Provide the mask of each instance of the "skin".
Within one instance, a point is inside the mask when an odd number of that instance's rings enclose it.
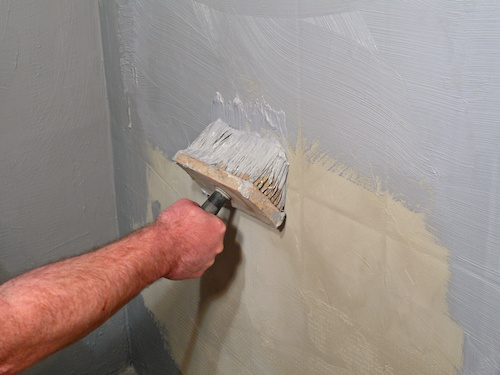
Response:
[[[188,200],[180,200],[162,212],[155,222],[113,243],[94,251],[35,269],[0,285],[0,374],[16,374],[45,357],[79,340],[103,323],[147,286],[161,277],[178,280],[200,277],[213,263],[217,254],[222,251],[225,225],[219,218],[204,211],[195,203]]]

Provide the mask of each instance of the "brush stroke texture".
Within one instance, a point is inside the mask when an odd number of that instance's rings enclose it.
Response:
[[[492,1],[478,3],[412,1],[396,3],[390,1],[366,2],[281,1],[251,3],[244,1],[181,1],[131,0],[120,2],[121,67],[126,83],[126,91],[134,100],[132,111],[136,112],[149,140],[170,156],[193,140],[209,122],[211,102],[216,90],[228,99],[238,94],[243,102],[264,98],[272,107],[285,111],[290,142],[294,144],[300,128],[307,139],[320,139],[320,148],[343,164],[354,168],[371,180],[366,185],[369,189],[381,191],[387,189],[413,209],[427,212],[433,230],[450,250],[451,278],[449,300],[452,312],[465,331],[464,374],[491,374],[500,370],[500,258],[497,250],[500,246],[500,168],[500,132],[498,127],[500,90],[500,28],[500,6]]]

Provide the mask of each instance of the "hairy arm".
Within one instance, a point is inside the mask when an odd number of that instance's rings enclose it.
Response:
[[[14,374],[28,367],[50,354],[82,338],[103,323],[143,289],[158,278],[183,279],[198,277],[213,264],[216,255],[221,252],[225,226],[220,219],[203,211],[193,202],[182,199],[164,211],[155,222],[111,244],[92,252],[44,266],[17,277],[0,286],[0,374]]]

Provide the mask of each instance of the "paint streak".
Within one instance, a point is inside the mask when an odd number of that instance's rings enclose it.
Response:
[[[415,181],[434,182],[435,171],[421,144],[429,135],[413,125],[413,110],[407,98],[407,85],[398,72],[382,59],[362,13],[354,11],[341,15],[308,16],[303,18],[286,17],[270,18],[253,17],[243,13],[224,12],[197,2],[191,6],[140,0],[121,8],[122,70],[126,88],[137,100],[138,113],[149,140],[172,156],[194,139],[210,121],[194,109],[208,108],[207,97],[212,97],[214,91],[239,93],[242,100],[262,98],[273,99],[272,106],[288,113],[288,128],[295,130],[289,135],[293,144],[296,140],[297,130],[301,124],[305,135],[320,139],[336,158],[347,165],[355,166],[365,175],[378,175],[381,181],[373,181],[372,189],[380,183],[401,195],[408,203],[418,207],[428,196],[428,191]],[[153,49],[157,58],[149,58]],[[169,129],[169,136],[165,136],[165,128]]]

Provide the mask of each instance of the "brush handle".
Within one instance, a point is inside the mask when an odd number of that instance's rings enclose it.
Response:
[[[216,189],[209,197],[204,203],[201,207],[201,208],[210,213],[216,215],[219,211],[222,208],[229,198],[227,194],[221,190],[220,189]]]

